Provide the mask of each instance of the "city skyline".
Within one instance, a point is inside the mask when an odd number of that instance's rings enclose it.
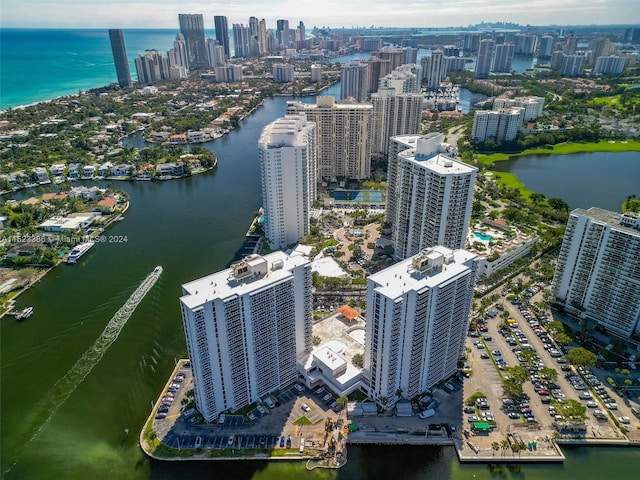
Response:
[[[54,3],[44,0],[4,0],[1,24],[2,28],[20,27],[33,28],[169,28],[177,26],[177,14],[184,13],[204,14],[206,29],[213,28],[213,15],[227,16],[230,23],[241,22],[254,15],[265,19],[269,25],[275,25],[277,19],[288,18],[295,24],[300,18],[310,27],[326,26],[335,28],[356,26],[415,27],[440,27],[465,26],[491,20],[528,25],[535,19],[535,25],[566,25],[599,24],[632,24],[634,19],[629,17],[629,3],[622,0],[613,0],[590,5],[578,0],[567,0],[561,3],[548,0],[525,1],[521,0],[453,0],[442,6],[433,0],[417,0],[411,4],[399,5],[380,0],[359,0],[347,3],[331,0],[320,4],[308,4],[304,2],[279,2],[277,10],[260,0],[233,0],[220,7],[204,1],[177,2],[173,0],[160,0],[152,4],[146,1],[100,0],[88,3],[76,0],[64,0]]]

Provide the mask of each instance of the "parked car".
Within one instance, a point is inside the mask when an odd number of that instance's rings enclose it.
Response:
[[[309,412],[310,411],[310,407],[305,403],[304,402],[301,406],[302,410],[306,412]]]

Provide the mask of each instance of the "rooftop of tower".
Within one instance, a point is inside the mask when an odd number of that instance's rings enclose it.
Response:
[[[280,250],[264,256],[251,255],[233,264],[228,268],[182,285],[183,295],[180,299],[183,304],[190,309],[194,309],[217,298],[223,299],[235,295],[239,296],[251,291],[255,291],[290,276],[290,271],[295,267],[309,263],[309,259],[302,255],[288,255]]]
[[[369,280],[378,284],[376,290],[388,298],[396,298],[411,290],[420,290],[426,288],[433,288],[452,278],[469,271],[469,267],[464,263],[477,257],[474,253],[462,249],[452,250],[443,246],[437,246],[425,250],[386,269],[370,276]]]

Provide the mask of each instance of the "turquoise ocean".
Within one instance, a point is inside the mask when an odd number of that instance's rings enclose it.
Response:
[[[107,85],[117,81],[107,29],[0,29],[0,110],[52,99],[61,96],[76,94],[80,91]],[[172,46],[175,37],[180,31],[176,29],[125,29],[123,33],[132,76],[135,80],[134,58],[141,52],[148,49],[157,49],[165,55]],[[212,31],[205,33],[209,36],[214,36]]]

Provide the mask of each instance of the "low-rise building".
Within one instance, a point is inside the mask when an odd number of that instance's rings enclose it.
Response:
[[[160,176],[179,176],[184,175],[185,171],[183,165],[178,164],[174,163],[163,163],[156,166],[156,174]]]
[[[46,184],[51,183],[51,181],[48,173],[45,167],[34,167],[32,170],[34,176],[36,180],[39,184]]]

